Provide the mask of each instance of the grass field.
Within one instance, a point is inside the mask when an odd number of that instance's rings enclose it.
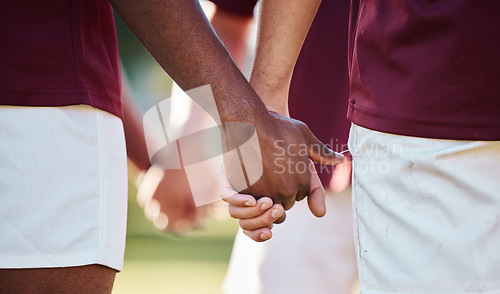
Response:
[[[144,217],[134,198],[135,189],[130,186],[127,238],[124,269],[117,276],[113,291],[114,294],[130,294],[145,293],[149,294],[168,293],[189,294],[193,293],[216,294],[222,293],[221,286],[227,267],[233,243],[233,239],[238,226],[237,222],[231,219],[217,220],[209,220],[203,228],[192,232],[184,237],[177,237],[156,230]]]

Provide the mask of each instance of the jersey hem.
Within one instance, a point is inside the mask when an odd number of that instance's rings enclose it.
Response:
[[[113,98],[103,93],[86,88],[69,90],[65,89],[56,89],[40,90],[42,91],[28,89],[24,90],[18,89],[12,89],[0,88],[0,105],[38,107],[53,107],[77,105],[88,105],[107,112],[120,118],[123,119],[122,103],[121,98]],[[54,98],[60,95],[64,95],[64,99]]]
[[[430,121],[421,119],[405,118],[403,117],[399,118],[393,115],[377,111],[356,105],[350,101],[349,103],[347,117],[351,122],[362,127],[373,130],[386,133],[415,137],[437,139],[495,141],[500,140],[500,125],[493,125],[493,123],[484,121],[469,122]]]

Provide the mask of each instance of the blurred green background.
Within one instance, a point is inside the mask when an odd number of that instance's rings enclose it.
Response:
[[[235,234],[238,226],[237,221],[227,218],[209,219],[203,227],[183,237],[177,237],[157,230],[144,216],[135,199],[136,195],[136,187],[131,184],[129,190],[128,225],[124,269],[117,276],[113,291],[114,294],[146,293],[150,294],[161,293],[178,293],[182,294],[197,293],[222,293],[221,286],[227,268]],[[133,98],[140,110],[144,112],[158,102],[169,97],[172,84],[172,80],[160,67],[129,30],[119,16],[115,14],[120,55],[125,71],[129,81]],[[218,207],[218,212],[225,211],[225,207]]]
[[[180,293],[184,294],[199,293],[209,294],[222,293],[221,287],[227,267],[233,243],[234,236],[238,227],[238,222],[230,218],[214,219],[209,219],[203,228],[194,231],[183,237],[178,237],[159,231],[145,219],[142,211],[136,203],[135,196],[136,190],[132,183],[129,187],[129,201],[127,237],[124,270],[117,275],[113,291],[114,294],[161,293]]]

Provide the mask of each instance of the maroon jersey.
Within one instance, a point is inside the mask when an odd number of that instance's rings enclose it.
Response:
[[[90,105],[121,117],[122,113],[120,95],[120,77],[116,34],[112,7],[106,0],[75,0],[63,1],[57,0],[37,1],[29,0],[27,1],[1,1],[0,9],[0,104],[5,105],[30,106],[63,106],[81,104]]]
[[[389,133],[430,138],[476,140],[500,140],[500,0],[448,0],[434,1],[412,0],[353,0],[351,10],[350,41],[350,64],[351,88],[348,116],[354,123],[370,129]]]

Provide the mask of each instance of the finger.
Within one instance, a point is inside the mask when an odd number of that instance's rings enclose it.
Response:
[[[286,219],[286,212],[284,212],[282,216],[275,221],[274,222],[275,224],[279,224],[283,223]]]
[[[236,191],[235,191],[230,183],[229,178],[228,180],[227,172],[224,165],[222,163],[220,170],[220,193],[221,199],[231,205],[245,207],[251,207],[256,205],[256,200],[253,196],[245,194],[240,194]]]
[[[311,212],[317,217],[323,217],[326,213],[325,195],[325,191],[322,187],[320,188],[314,189],[308,197],[307,200],[308,205]]]
[[[192,228],[189,222],[180,218],[179,217],[178,213],[169,208],[169,212],[160,211],[153,216],[150,213],[146,214],[150,219],[153,224],[157,229],[177,235],[182,235],[188,232]],[[156,199],[152,199],[152,203],[155,203]],[[150,203],[146,206],[149,207]]]
[[[150,199],[149,201],[144,204],[144,209],[143,209],[145,217],[150,221],[152,221],[160,214],[161,210],[161,206],[159,201],[155,199]]]
[[[226,170],[224,166],[225,165],[221,165],[220,174],[220,196],[222,200],[224,200],[235,195],[238,195],[238,192],[234,190],[228,178]]]
[[[296,201],[294,197],[293,199],[283,200],[281,203],[282,207],[283,205],[284,210],[288,210],[292,208],[294,205]]]
[[[171,233],[178,235],[184,235],[190,231],[196,224],[196,207],[192,198],[190,197],[186,197],[183,199],[179,199],[179,204],[172,206],[165,206],[165,213],[167,217],[167,226],[165,230]],[[155,226],[162,226],[161,213],[159,218],[154,221]]]
[[[240,194],[236,193],[236,194],[229,197],[226,197],[222,199],[224,201],[231,205],[237,206],[240,207],[251,207],[256,206],[257,202],[253,196],[245,194]]]
[[[146,205],[152,198],[155,194],[158,187],[160,183],[163,179],[163,170],[152,166],[146,172],[143,177],[143,179],[138,189],[136,199],[140,207],[144,209]]]
[[[273,223],[278,219],[284,214],[284,210],[282,206],[278,204],[274,204],[272,208],[267,210],[262,214],[254,218],[248,219],[240,219],[239,222],[241,229],[252,231],[258,229],[267,227]]]
[[[233,205],[229,205],[228,209],[231,217],[238,219],[247,219],[254,218],[265,213],[265,211],[269,209],[273,206],[273,201],[269,198],[265,197],[258,200],[256,205],[252,207],[242,207]]]
[[[313,163],[311,161],[311,175],[310,190],[308,198],[307,196],[307,201],[310,211],[317,217],[323,217],[326,213],[326,208],[325,197],[326,199],[325,191],[321,182],[317,174]]]
[[[167,226],[167,227],[166,231],[180,236],[184,235],[190,231],[192,227],[192,225],[189,221],[185,220],[180,220],[175,223],[175,224]]]
[[[298,193],[297,194],[295,198],[295,199],[297,202],[302,200],[309,194],[310,188],[310,183],[309,183],[306,185],[302,186]]]
[[[315,162],[326,165],[336,165],[342,163],[345,159],[343,155],[332,150],[325,145],[319,140],[318,140],[305,124],[303,128],[303,133],[307,142],[308,148],[308,157]]]
[[[226,198],[234,196],[238,194],[237,190],[236,192],[232,187],[223,186],[221,183],[220,192],[220,196],[222,200],[226,199]],[[221,178],[223,177],[222,175]]]
[[[190,223],[188,219],[188,215],[185,214],[185,208],[181,201],[178,203],[170,203],[172,204],[162,206],[161,212],[155,217],[152,221],[156,228],[180,235],[186,232],[190,229]]]
[[[245,230],[242,232],[253,240],[257,242],[261,242],[266,241],[272,238],[272,233],[270,229],[266,227],[267,228],[263,228],[251,231]]]
[[[158,229],[164,231],[168,231],[169,219],[166,213],[160,212],[152,221],[153,225]]]

